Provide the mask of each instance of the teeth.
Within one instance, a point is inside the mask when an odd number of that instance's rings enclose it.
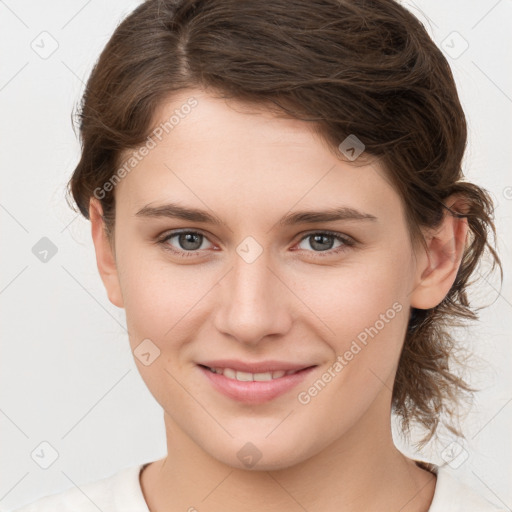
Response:
[[[283,376],[295,373],[300,370],[294,370],[288,371],[280,370],[271,372],[257,373],[251,373],[247,372],[239,371],[229,368],[209,368],[212,372],[223,375],[230,379],[246,382],[255,381],[267,381],[283,377]]]
[[[243,381],[253,381],[254,379],[253,380],[254,375],[250,373],[239,371],[237,371],[236,374],[236,380]]]
[[[253,374],[253,380],[256,381],[269,381],[273,379],[272,374],[271,372],[267,372],[265,373],[259,373]]]
[[[217,373],[223,373],[225,377],[232,379],[236,379],[236,373],[238,373],[234,370],[229,368],[227,368],[222,372],[222,369],[217,369]]]

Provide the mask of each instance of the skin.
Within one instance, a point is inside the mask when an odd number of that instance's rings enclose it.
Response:
[[[186,90],[160,106],[154,120],[156,126],[193,96],[199,103],[116,187],[116,224],[112,247],[105,233],[99,201],[91,198],[90,215],[98,268],[111,303],[125,310],[132,351],[146,338],[160,349],[160,356],[147,366],[134,357],[142,378],[164,411],[168,456],[147,466],[140,477],[143,494],[152,512],[183,510],[216,511],[284,511],[315,510],[427,512],[435,490],[436,476],[420,468],[396,448],[391,437],[391,392],[411,307],[432,308],[442,300],[455,280],[467,232],[467,222],[448,215],[437,230],[427,233],[427,250],[411,244],[402,203],[377,160],[359,158],[355,164],[335,155],[304,121],[279,118],[267,111],[218,98],[202,90]],[[198,368],[196,362],[227,357],[248,361],[273,359],[318,365],[304,383],[267,403],[253,405],[237,402],[217,392]],[[307,405],[298,402],[297,393],[308,389],[350,346],[353,340],[397,302],[402,308]],[[277,222],[285,214],[299,210],[321,210],[342,205],[376,216],[377,220],[342,220],[281,227]],[[169,202],[202,209],[223,219],[222,225],[168,218],[143,218],[134,214],[146,205],[157,206]],[[249,235],[258,243],[263,253],[249,264],[235,249]],[[236,455],[248,441],[258,448],[262,458],[250,469]],[[204,234],[187,246],[178,236],[158,244],[159,237],[179,228]],[[351,247],[329,237],[320,246],[312,236],[329,230],[357,241]],[[184,259],[163,248],[166,244],[190,256]],[[456,198],[449,198],[449,206],[456,206]]]

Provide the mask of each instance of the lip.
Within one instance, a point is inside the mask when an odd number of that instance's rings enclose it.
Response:
[[[268,381],[239,381],[234,379],[230,379],[221,374],[214,373],[201,365],[197,365],[199,369],[217,391],[230,398],[239,402],[250,404],[261,404],[269,401],[291,390],[304,380],[317,366],[305,367],[301,366],[290,367],[286,370],[293,370],[303,368],[295,373]],[[281,363],[281,366],[269,371],[285,370]],[[250,371],[252,373],[265,372],[258,369],[258,371]],[[239,369],[232,366],[223,366],[227,368]],[[223,367],[217,360],[217,367]],[[254,366],[246,365],[245,368],[249,367],[254,368]],[[249,371],[245,370],[240,368],[240,371]],[[268,364],[264,368],[269,368]]]

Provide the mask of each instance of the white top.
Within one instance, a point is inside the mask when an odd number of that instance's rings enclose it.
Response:
[[[64,491],[41,498],[12,512],[96,512],[100,510],[106,512],[150,512],[141,489],[139,477],[141,469],[150,462],[125,468],[110,476],[91,483],[68,489]],[[445,466],[437,466],[429,463],[430,469],[438,475],[433,500],[428,512],[505,512],[505,508],[500,508],[486,500],[450,474],[450,470]]]

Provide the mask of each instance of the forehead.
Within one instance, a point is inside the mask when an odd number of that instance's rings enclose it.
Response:
[[[384,209],[389,213],[400,213],[401,207],[399,197],[389,183],[377,159],[366,159],[364,155],[354,163],[338,159],[307,122],[282,117],[256,106],[216,97],[201,90],[185,90],[160,105],[154,115],[150,148],[116,188],[116,196],[120,195],[121,203],[133,210],[149,203],[165,202],[169,197],[203,208],[210,200],[216,207],[228,207],[232,203],[252,212],[254,207],[292,209],[295,203],[302,207],[321,205],[329,206],[365,206],[377,215]],[[125,151],[121,161],[129,159],[132,151]]]

